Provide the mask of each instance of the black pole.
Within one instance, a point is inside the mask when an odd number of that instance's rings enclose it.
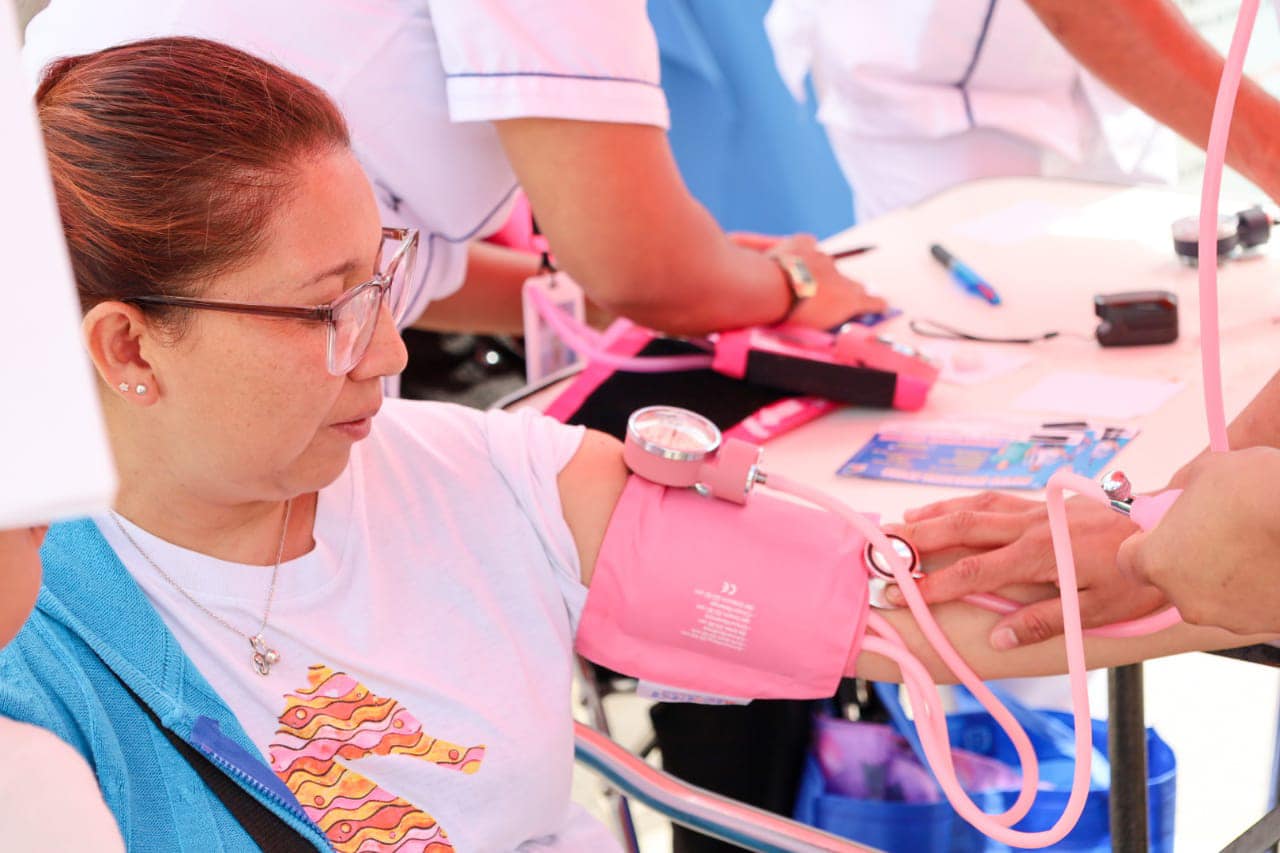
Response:
[[[1147,786],[1148,777],[1142,664],[1136,664],[1108,670],[1108,752],[1111,776],[1110,805],[1110,827],[1112,850],[1118,853],[1145,853],[1149,850]]]

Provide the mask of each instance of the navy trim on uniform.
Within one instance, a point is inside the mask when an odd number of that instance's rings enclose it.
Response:
[[[446,73],[446,79],[475,78],[526,77],[539,77],[561,79],[616,82],[640,84],[661,89],[661,85],[656,82],[644,79],[603,75],[594,75],[528,71],[518,71],[516,72],[464,72]]]
[[[433,231],[425,234],[425,264],[420,280],[425,284],[429,279],[435,256],[434,241],[439,240],[456,244],[472,240],[475,236],[512,197],[519,188],[518,182],[511,186],[485,216],[478,221],[468,232],[460,236],[452,236]],[[417,308],[417,302],[421,300],[421,291],[413,302],[409,303],[401,309],[406,315],[410,313],[410,309],[416,309],[416,314],[420,314],[427,307]],[[381,186],[394,196],[394,192],[382,184]],[[404,320],[406,316],[402,316],[397,319]]]
[[[976,127],[967,86],[974,72],[988,33],[997,0],[990,0],[983,21],[981,29],[968,65],[962,77],[955,85],[960,92],[970,128]]]

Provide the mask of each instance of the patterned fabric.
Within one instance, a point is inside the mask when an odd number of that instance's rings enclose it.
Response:
[[[298,798],[303,807],[342,853],[371,850],[393,851],[452,851],[447,834],[431,816],[341,763],[370,755],[408,755],[466,775],[478,772],[484,757],[485,746],[464,747],[429,736],[414,715],[397,700],[378,696],[354,678],[319,664],[309,668],[309,685],[287,695],[276,738],[269,751],[271,766]]]

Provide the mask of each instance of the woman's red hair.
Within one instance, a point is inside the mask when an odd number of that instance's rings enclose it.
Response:
[[[46,68],[36,99],[56,195],[83,309],[103,301],[143,295],[193,293],[201,281],[231,270],[251,259],[260,248],[273,214],[288,194],[299,165],[310,157],[349,147],[348,127],[335,105],[318,87],[289,72],[229,46],[207,40],[175,37],[147,40],[56,61]]]

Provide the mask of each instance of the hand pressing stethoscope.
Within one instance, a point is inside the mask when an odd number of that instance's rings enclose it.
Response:
[[[1087,757],[1077,762],[1069,804],[1057,824],[1042,832],[1022,832],[1009,828],[1029,812],[1039,784],[1038,763],[1028,736],[947,639],[914,583],[920,569],[918,554],[905,538],[885,534],[871,519],[821,491],[764,470],[761,466],[761,447],[736,439],[723,440],[717,426],[701,415],[676,407],[652,406],[638,410],[629,418],[624,449],[625,463],[636,475],[671,488],[690,488],[708,497],[745,505],[754,487],[764,485],[839,515],[867,541],[862,556],[873,603],[884,606],[883,593],[888,583],[898,584],[919,627],[944,663],[973,693],[1011,739],[1022,769],[1022,787],[1016,803],[1003,815],[984,814],[962,789],[952,764],[944,708],[935,683],[892,625],[875,611],[868,615],[862,649],[891,659],[900,667],[916,716],[922,747],[948,800],[964,818],[996,840],[1015,846],[1034,847],[1055,843],[1071,831],[1083,808],[1090,782]],[[1077,756],[1091,756],[1092,745],[1080,614],[1068,541],[1066,561],[1059,562],[1069,667],[1074,697]],[[1122,475],[1110,477],[1109,489],[1072,473],[1050,485],[1050,514],[1065,518],[1062,502],[1064,488],[1081,491],[1133,517],[1140,524],[1149,523],[1176,495],[1131,498]],[[1107,636],[1128,636],[1155,631],[1178,620],[1177,612],[1171,609],[1154,617],[1093,630]],[[1019,606],[998,596],[981,595],[966,600],[1001,613]],[[1055,546],[1066,539],[1059,534]]]
[[[1274,489],[1280,474],[1280,448],[1253,447],[1224,453],[1209,453],[1186,467],[1180,476],[1185,490],[1155,531],[1134,534],[1122,543],[1116,556],[1116,567],[1131,580],[1157,587],[1178,609],[1184,620],[1192,624],[1221,627],[1239,634],[1274,634],[1280,626],[1280,585],[1276,584],[1277,555],[1280,551],[1280,521],[1275,514]]]
[[[919,628],[947,666],[991,714],[1013,743],[1022,769],[1022,787],[1017,801],[1005,814],[984,814],[960,787],[952,762],[944,708],[937,687],[893,626],[875,611],[868,614],[862,648],[898,663],[916,715],[921,744],[942,789],[957,812],[993,839],[1015,846],[1038,847],[1054,843],[1070,832],[1082,811],[1089,788],[1092,742],[1081,623],[1075,573],[1066,530],[1065,491],[1072,490],[1126,515],[1145,530],[1154,526],[1180,493],[1175,489],[1155,496],[1134,496],[1127,477],[1114,471],[1100,484],[1063,470],[1050,479],[1048,503],[1058,565],[1075,723],[1077,763],[1067,807],[1056,825],[1041,832],[1023,832],[1009,828],[1029,812],[1039,785],[1038,763],[1028,736],[958,653],[939,626],[914,582],[922,575],[918,552],[905,538],[885,533],[869,518],[823,492],[761,468],[762,448],[736,438],[725,441],[715,424],[695,412],[668,406],[650,406],[634,412],[628,422],[623,457],[632,473],[670,488],[690,488],[708,497],[745,505],[753,489],[762,485],[793,496],[838,515],[867,540],[861,558],[870,588],[869,602],[879,609],[888,606],[883,594],[889,583],[898,585]],[[1170,608],[1153,616],[1090,630],[1090,634],[1115,637],[1152,633],[1180,621],[1176,609]],[[1020,605],[995,595],[966,596],[970,603],[1002,614]]]

